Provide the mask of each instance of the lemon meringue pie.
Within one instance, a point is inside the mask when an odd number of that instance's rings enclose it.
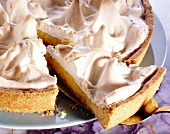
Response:
[[[150,100],[158,89],[161,82],[166,71],[166,68],[151,65],[147,67],[138,67],[140,64],[147,50],[151,40],[154,28],[154,18],[152,8],[148,0],[60,0],[6,0],[8,1],[0,0],[0,11],[0,101],[0,110],[14,112],[41,112],[51,110],[55,110],[56,102],[56,96],[58,95],[57,80],[56,76],[51,76],[47,67],[47,63],[63,81],[68,87],[80,100],[83,104],[93,112],[102,125],[104,129],[108,129],[124,121],[134,114],[145,104]]]
[[[132,63],[128,66],[123,62],[119,62],[117,58],[112,58],[111,54],[106,51],[102,49],[94,49],[88,46],[75,45],[71,44],[69,45],[58,45],[54,47],[50,46],[47,47],[47,51],[46,58],[48,63],[56,73],[57,75],[80,100],[83,104],[93,112],[97,118],[104,128],[104,129],[108,129],[120,123],[133,115],[145,104],[151,99],[158,89],[161,82],[166,71],[166,68],[161,67],[157,67],[153,65],[146,67],[138,67]]]

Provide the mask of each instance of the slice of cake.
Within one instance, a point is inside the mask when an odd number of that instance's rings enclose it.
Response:
[[[94,49],[93,47],[85,46],[71,44],[69,45],[58,45],[54,47],[50,46],[47,47],[47,51],[46,58],[48,63],[56,73],[76,96],[79,98],[82,103],[94,113],[96,117],[105,129],[108,129],[120,123],[133,115],[145,104],[150,100],[158,89],[161,82],[166,71],[166,69],[162,67],[157,67],[153,65],[146,67],[137,67],[136,65],[132,65],[127,66],[126,63],[119,62],[117,58],[112,58],[112,54],[102,49]]]
[[[44,55],[46,51],[45,47],[42,42],[42,40],[33,40],[27,39],[29,40],[20,41],[16,43],[12,43],[9,48],[5,53],[0,56],[0,110],[4,111],[15,112],[20,112],[24,113],[31,112],[35,112],[54,111],[56,106],[56,97],[58,93],[58,89],[56,85],[58,78],[50,76],[48,70],[46,61]]]
[[[152,37],[154,25],[154,19],[152,9],[148,1],[149,0],[128,0],[130,1],[120,0],[114,1],[110,0],[106,0],[98,1],[98,4],[94,4],[97,2],[94,0],[89,0],[88,2],[76,0],[71,1],[73,2],[66,2],[66,5],[56,3],[46,4],[49,6],[42,8],[47,11],[48,18],[38,22],[37,28],[38,36],[44,40],[48,44],[54,45],[61,44],[67,44],[71,42],[79,43],[83,45],[91,45],[96,48],[101,48],[112,53],[112,56],[116,56],[120,61],[124,61],[128,64],[134,64],[139,65],[141,62],[147,50]]]

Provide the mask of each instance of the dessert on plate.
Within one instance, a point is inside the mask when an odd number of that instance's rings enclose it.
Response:
[[[8,1],[1,0],[0,9],[0,77],[0,110],[14,112],[33,112],[54,111],[56,104],[56,96],[58,95],[57,80],[56,76],[51,76],[47,67],[47,63],[86,107],[92,111],[106,130],[122,122],[132,116],[144,105],[150,100],[158,89],[161,82],[166,71],[166,68],[160,67],[153,65],[146,67],[138,67],[140,64],[147,50],[151,40],[154,28],[154,18],[152,8],[148,0],[63,0],[59,1],[55,0],[6,0]]]

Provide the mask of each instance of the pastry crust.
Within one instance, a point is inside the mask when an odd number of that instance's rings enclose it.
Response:
[[[86,95],[75,82],[73,77],[67,72],[64,70],[65,69],[47,53],[46,58],[48,63],[55,72],[59,78],[63,79],[62,80],[70,89],[80,100],[84,105],[94,113],[96,117],[102,125],[104,129],[108,129],[122,122],[133,115],[145,104],[151,99],[157,90],[161,82],[166,71],[166,68],[161,67],[157,68],[151,76],[145,82],[139,91],[132,96],[121,102],[112,104],[110,107],[103,108],[99,107],[89,99]]]
[[[135,64],[139,66],[143,59],[150,44],[154,30],[154,16],[153,12],[152,7],[149,2],[148,0],[142,0],[142,3],[145,10],[144,11],[144,16],[143,16],[145,19],[146,23],[148,26],[149,30],[147,38],[145,40],[136,51],[132,53],[127,57],[124,59],[123,60],[125,63],[130,64]]]
[[[58,93],[58,87],[53,87],[53,86],[46,89],[41,89],[37,90],[31,89],[1,89],[0,92],[0,110],[3,111],[13,112],[26,113],[30,113],[35,112],[39,113],[47,111],[55,111],[56,105],[56,97]]]

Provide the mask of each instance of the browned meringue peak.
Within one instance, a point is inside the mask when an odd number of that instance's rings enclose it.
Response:
[[[94,15],[98,10],[97,10],[93,8],[91,8],[91,6],[86,3],[83,3],[79,6],[81,6],[81,10],[82,10],[84,16],[89,18],[90,17]]]
[[[38,3],[42,6],[41,7],[45,9],[46,7],[50,7],[55,5],[58,6],[65,6],[65,0],[30,0],[31,3]]]
[[[9,18],[8,15],[3,8],[0,2],[0,28],[5,22],[9,22]]]
[[[133,23],[130,27],[128,33],[128,34],[125,41],[125,50],[121,55],[122,58],[128,56],[129,53],[134,50],[138,48],[143,42],[147,36],[148,34],[148,26],[146,25],[141,24],[143,23]]]
[[[42,52],[45,47],[41,40],[41,45],[36,43],[40,41],[29,40],[25,40],[15,43],[11,44],[11,46],[4,54],[0,56],[0,81],[1,79],[0,87],[7,88],[27,89],[33,88],[34,89],[39,89],[46,88],[49,86],[56,84],[56,78],[49,75],[48,69],[47,67],[47,63],[44,56],[43,56]]]
[[[92,50],[88,52],[82,53],[84,54],[79,54],[75,60],[73,60],[73,62],[76,68],[77,73],[76,71],[78,77],[85,80],[86,81],[90,82],[89,84],[95,85],[98,81],[105,65],[110,58],[111,58],[111,54],[106,51],[105,51],[102,49],[95,49],[97,50]],[[84,46],[84,48],[86,47],[88,46]],[[76,55],[78,54],[77,52]]]
[[[100,5],[102,0],[88,0],[88,4],[97,9],[99,9]]]
[[[28,14],[30,15],[27,15],[25,19],[20,23],[19,24],[9,23],[4,23],[6,24],[2,26],[4,27],[0,27],[0,43],[1,47],[5,47],[9,45],[10,43],[19,41],[24,39],[33,38],[33,39],[37,38],[36,25],[37,23],[35,19],[32,15]]]
[[[10,22],[16,23],[16,24],[21,22],[25,17],[26,16],[29,14],[28,6],[27,4],[27,0],[7,0],[6,3],[6,11],[9,16],[10,20]]]
[[[99,30],[102,25],[104,25],[107,30],[111,36],[118,37],[123,35],[125,39],[126,36],[123,34],[126,34],[131,23],[130,22],[128,19],[121,16],[120,15],[115,6],[115,5],[112,0],[102,0],[99,10],[99,11],[94,21],[91,26],[90,26],[93,32],[95,33]]]
[[[85,81],[90,81],[93,85],[95,82],[95,85],[99,77],[98,77],[101,72],[101,69],[102,67],[105,63],[111,56],[111,54],[104,50],[99,48],[99,49],[92,50],[94,49],[90,46],[75,45],[75,46],[70,43],[69,45],[60,45],[55,46],[55,50],[52,46],[48,46],[47,49],[48,53],[55,59],[57,57],[58,57],[57,59],[60,63],[61,61],[62,66],[65,66],[66,70],[70,73],[76,76],[75,80],[77,77],[87,80]],[[72,65],[74,66],[69,66]]]
[[[102,25],[98,31],[98,32],[93,35],[92,42],[93,47],[97,48],[101,48],[107,51],[112,53],[113,56],[115,52],[116,53],[124,49],[125,45],[124,38],[123,40],[120,38],[111,37],[107,30],[106,29],[104,25]]]
[[[63,14],[60,17],[56,18],[53,20],[52,21],[54,24],[62,26],[63,25],[68,24],[68,25],[76,30],[79,30],[83,25],[85,21],[85,19],[81,10],[80,5],[80,1],[78,0],[73,0],[73,1],[70,6],[69,6],[67,10],[65,10]]]
[[[40,19],[44,19],[48,17],[46,12],[42,9],[39,3],[29,3],[29,6],[28,4],[30,12],[33,14],[36,19],[39,18]]]
[[[127,66],[125,63],[121,62],[117,62],[119,61],[115,58],[111,58],[105,65],[103,70],[97,83],[93,89],[96,91],[93,91],[95,98],[94,96],[94,101],[98,103],[100,105],[106,106],[124,100],[129,97],[136,93],[141,88],[142,84],[148,76],[149,76],[155,71],[156,67],[157,66],[152,65],[147,67],[137,67],[133,65]]]
[[[81,2],[81,8],[84,16],[87,17],[89,17],[87,19],[92,16],[97,13],[100,6],[101,0],[90,0],[86,2],[84,1]]]
[[[141,16],[143,12],[143,8],[142,5],[141,0],[113,0],[113,3],[114,1],[116,7],[121,15],[131,15],[140,17]]]
[[[110,35],[106,29],[104,25],[102,25],[97,33],[89,35],[85,40],[85,42],[88,42],[88,39],[90,39],[90,44],[95,48],[101,48],[107,51],[113,53],[111,54],[115,56],[121,60],[122,60],[129,55],[129,54],[140,46],[140,44],[142,44],[148,33],[148,27],[149,26],[138,23],[133,23],[129,28],[127,32],[128,33],[123,33],[125,34],[119,37],[114,37],[110,36]]]
[[[66,4],[67,1],[63,0],[32,0],[28,3],[39,3],[42,8],[47,14],[49,18],[57,16],[57,14],[61,14],[59,13],[65,11],[67,7]]]
[[[40,3],[28,3],[28,1],[26,0],[7,0],[6,3],[6,8],[4,7],[5,8],[7,13],[9,17],[9,21],[16,24],[20,23],[27,15],[31,13],[36,19],[41,18],[47,18],[47,14],[43,10],[39,4]]]

